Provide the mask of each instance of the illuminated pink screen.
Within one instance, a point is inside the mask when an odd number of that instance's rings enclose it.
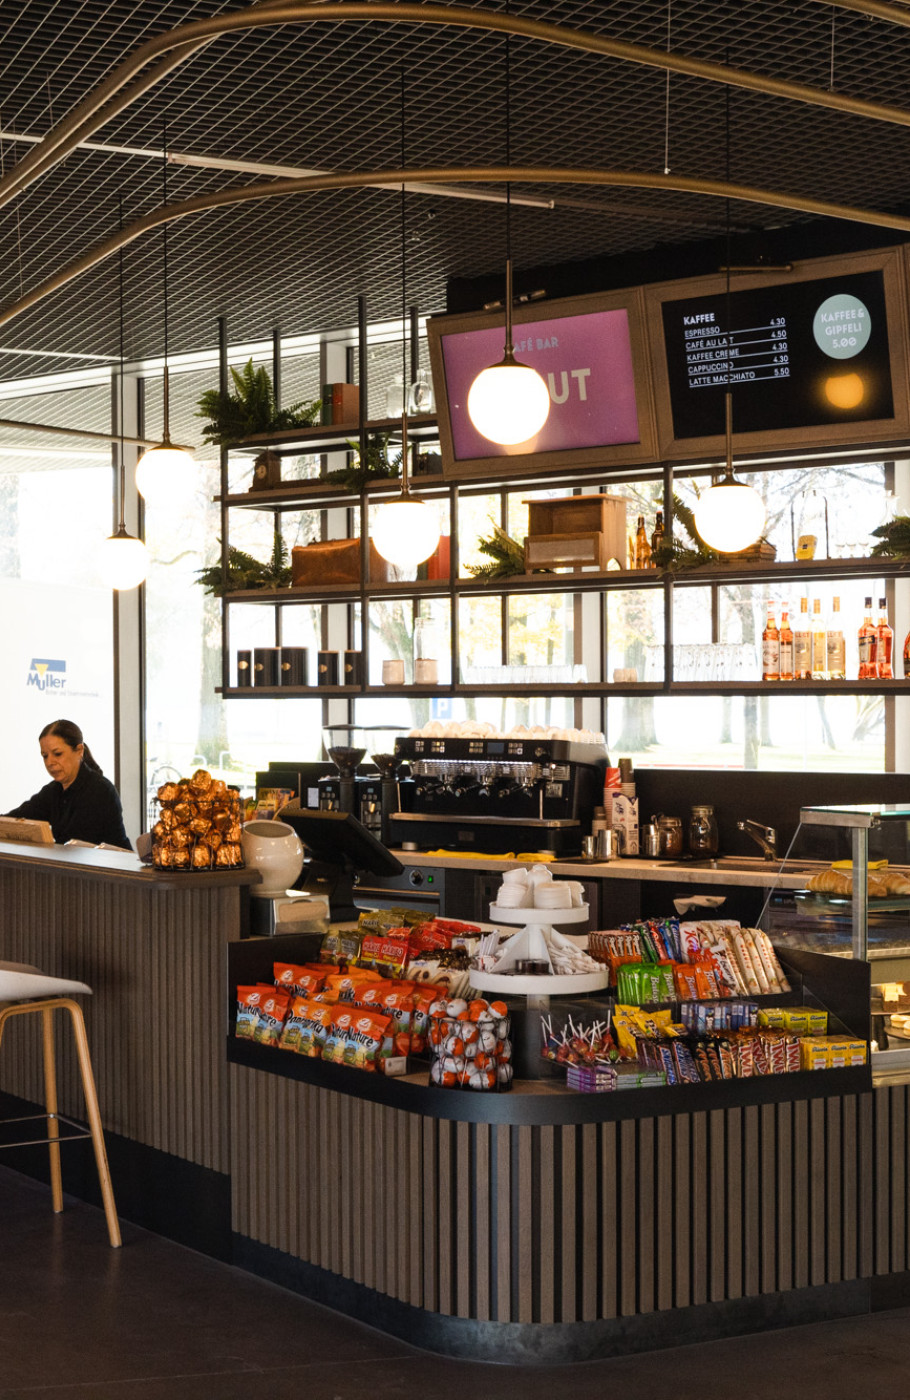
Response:
[[[548,384],[552,407],[547,421],[537,436],[511,448],[495,444],[478,433],[468,418],[466,403],[471,384],[481,370],[502,360],[504,345],[504,326],[442,335],[442,345],[448,403],[455,459],[462,460],[499,455],[538,453],[640,441],[627,310],[623,308],[519,324],[513,328],[515,358],[537,370]]]

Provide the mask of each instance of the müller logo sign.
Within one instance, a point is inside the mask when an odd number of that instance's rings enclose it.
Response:
[[[32,658],[27,679],[27,686],[36,688],[41,691],[62,690],[66,685],[66,660],[56,659]]]

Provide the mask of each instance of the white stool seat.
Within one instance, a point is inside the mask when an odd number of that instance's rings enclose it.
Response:
[[[84,983],[69,979],[50,976],[30,965],[0,962],[0,1004],[37,998],[58,997],[93,993],[91,987]]]

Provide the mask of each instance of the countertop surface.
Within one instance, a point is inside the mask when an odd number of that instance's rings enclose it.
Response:
[[[13,842],[0,842],[0,863],[33,867],[40,866],[52,872],[104,880],[125,880],[153,888],[168,889],[210,887],[217,885],[246,885],[259,883],[260,877],[257,871],[245,868],[205,872],[174,872],[158,871],[147,865],[143,865],[135,852],[54,845],[41,845]]]
[[[674,862],[633,857],[616,859],[606,862],[560,859],[546,863],[555,876],[611,880],[653,881],[683,886],[733,886],[802,889],[811,872],[827,868],[827,862],[803,860],[790,861],[784,868],[778,863],[758,858],[739,857],[719,857],[716,866],[684,860]],[[485,871],[504,870],[529,863],[517,859],[478,855],[462,856],[454,854],[442,855],[396,849],[394,853],[404,865]]]

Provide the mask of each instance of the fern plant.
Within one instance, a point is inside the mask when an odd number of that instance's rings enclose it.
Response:
[[[309,404],[299,402],[284,409],[277,409],[271,378],[263,365],[254,371],[251,358],[239,373],[232,365],[230,371],[235,392],[222,393],[219,389],[207,390],[198,401],[197,416],[207,420],[203,432],[204,441],[221,446],[233,445],[248,437],[314,425],[321,409],[321,399]]]
[[[499,525],[491,518],[493,532],[491,538],[479,538],[478,549],[489,558],[490,563],[468,564],[468,571],[476,578],[483,580],[499,579],[525,573],[524,547],[515,540]]]
[[[265,589],[277,589],[289,587],[291,582],[291,569],[288,558],[288,550],[280,534],[276,532],[270,559],[263,563],[244,551],[229,545],[227,559],[227,581],[223,581],[220,563],[197,571],[197,583],[205,587],[206,591],[217,596],[240,590]]]
[[[389,453],[390,431],[368,434],[364,458],[361,462],[359,441],[349,440],[348,445],[354,455],[347,465],[327,473],[325,478],[327,482],[352,490],[362,490],[366,483],[370,481],[396,478],[400,475],[402,454],[400,449],[393,458]]]
[[[718,562],[722,556],[703,542],[697,530],[693,511],[674,494],[672,501],[673,538],[666,540],[652,555],[652,560],[656,567],[671,571],[678,571]],[[685,543],[678,537],[677,526],[681,526],[689,538],[689,544]]]
[[[910,558],[910,516],[897,516],[870,532],[879,538],[879,542],[871,550],[872,556],[905,559]]]

